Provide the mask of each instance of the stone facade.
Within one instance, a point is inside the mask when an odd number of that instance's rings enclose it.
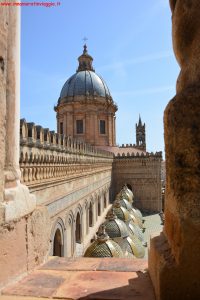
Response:
[[[136,206],[143,211],[156,212],[161,211],[161,171],[162,153],[160,152],[154,154],[152,153],[128,153],[120,155],[120,154],[114,157],[112,180],[113,195],[117,194],[124,183],[127,183],[129,187],[131,187],[134,194],[134,201]]]

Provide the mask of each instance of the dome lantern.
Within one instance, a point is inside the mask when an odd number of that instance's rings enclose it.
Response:
[[[78,59],[79,63],[79,68],[78,66],[77,72],[89,70],[90,71],[96,72],[95,71],[93,68],[92,64],[93,60],[92,56],[89,55],[87,51],[87,46],[85,43],[83,53]]]

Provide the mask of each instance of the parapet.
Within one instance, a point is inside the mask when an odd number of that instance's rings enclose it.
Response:
[[[90,155],[98,157],[113,158],[113,153],[104,150],[98,149],[91,145],[76,139],[72,139],[71,137],[62,135],[49,130],[48,128],[44,128],[41,126],[31,122],[26,122],[26,119],[20,119],[20,146],[25,146],[30,147],[41,148],[45,150],[51,150],[59,152],[64,152],[78,154]]]
[[[162,158],[162,151],[158,151],[160,152],[154,152],[156,153],[150,152],[151,153],[147,152],[143,152],[139,153],[140,152],[133,153],[135,152],[129,153],[130,152],[126,153],[122,153],[122,154],[119,153],[113,156],[116,158],[123,159],[123,158],[127,159],[126,158],[136,157],[141,158],[145,158],[143,157],[148,158],[152,157],[155,158]]]

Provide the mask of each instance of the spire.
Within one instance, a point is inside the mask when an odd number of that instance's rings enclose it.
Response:
[[[139,121],[137,125],[136,123],[136,144],[139,149],[147,151],[146,150],[146,138],[145,127],[145,123],[142,124],[141,117],[139,113]]]
[[[140,125],[142,125],[140,113],[139,115],[139,121],[138,125],[142,126]]]
[[[92,56],[89,55],[87,49],[87,47],[86,42],[83,47],[83,54],[78,58],[79,64],[77,71],[77,72],[81,71],[85,71],[87,70],[92,71],[96,71],[93,68],[92,64],[93,60]]]

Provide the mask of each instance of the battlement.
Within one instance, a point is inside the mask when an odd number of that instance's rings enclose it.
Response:
[[[121,148],[137,148],[141,149],[142,147],[143,146],[138,146],[135,144],[129,143],[131,144],[123,144],[120,146],[118,147]]]
[[[121,159],[126,158],[124,159],[133,157],[144,158],[142,157],[149,158],[151,157],[156,158],[162,158],[162,151],[158,151],[160,152],[154,152],[156,153],[150,152],[151,153],[147,152],[143,152],[139,153],[140,152],[134,153],[135,152],[129,153],[130,152],[126,153],[121,153],[123,154],[117,153],[119,154],[115,155],[115,158],[123,158]]]

